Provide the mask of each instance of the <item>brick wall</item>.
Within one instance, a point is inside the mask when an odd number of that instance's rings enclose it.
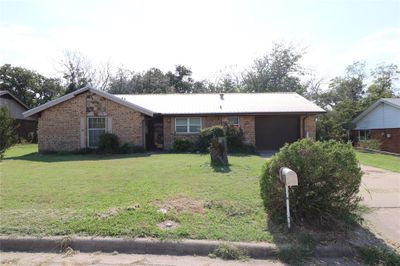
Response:
[[[197,140],[200,134],[175,134],[175,117],[164,117],[163,123],[164,129],[164,149],[171,149],[175,140],[180,139],[185,139],[193,141]],[[245,142],[251,144],[255,145],[255,120],[254,116],[239,116],[240,125],[244,132]],[[210,127],[216,125],[221,125],[227,118],[227,116],[202,116],[202,127],[205,128]]]
[[[307,116],[301,116],[300,119],[300,137],[303,138],[307,137],[307,133],[308,133],[308,137],[311,138],[315,139],[316,137],[316,115],[309,115]],[[303,125],[304,122],[304,126]],[[304,127],[304,131],[303,130]]]
[[[40,152],[51,151],[71,151],[80,149],[80,118],[86,116],[86,98],[83,94],[75,97],[67,101],[47,109],[42,112],[38,120],[38,138],[39,150]]]
[[[88,92],[78,95],[71,99],[43,111],[40,116],[38,122],[38,143],[40,152],[51,151],[72,151],[81,149],[81,134],[83,135],[83,142],[86,147],[87,140],[86,117],[91,116],[105,116],[111,118],[112,128],[112,132],[119,137],[121,143],[133,143],[137,145],[143,145],[143,123],[144,115],[134,110]],[[81,133],[81,119],[84,121],[84,131]]]
[[[390,152],[399,153],[400,153],[400,128],[394,128],[392,129],[377,129],[371,130],[370,134],[371,133],[370,137],[377,140],[381,143],[381,150]],[[386,138],[386,134],[391,134],[390,138]]]
[[[139,146],[144,146],[143,131],[143,125],[144,115],[141,113],[132,109],[111,101],[107,100],[107,116],[112,118],[112,133],[116,134],[119,138],[121,144],[128,143],[132,143]]]

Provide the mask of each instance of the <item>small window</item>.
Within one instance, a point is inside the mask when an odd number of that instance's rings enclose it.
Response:
[[[359,133],[359,140],[369,140],[370,138],[370,130],[360,130]]]
[[[178,133],[199,133],[201,130],[201,118],[197,117],[180,117],[175,119],[175,132]]]
[[[231,116],[227,118],[227,121],[229,125],[239,126],[239,121],[240,123],[239,116]]]
[[[98,146],[99,140],[101,135],[105,133],[106,133],[106,118],[104,117],[88,117],[88,146],[92,148],[94,148]]]

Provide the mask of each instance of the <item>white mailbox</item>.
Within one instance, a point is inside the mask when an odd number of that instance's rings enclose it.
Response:
[[[286,200],[287,220],[288,227],[290,230],[290,215],[289,196],[289,186],[298,186],[298,178],[296,173],[292,170],[286,167],[281,167],[279,170],[279,177],[281,181],[285,186]]]
[[[286,167],[282,167],[281,169],[280,167],[280,180],[287,186],[297,186],[298,184],[298,178],[296,173],[292,170]]]

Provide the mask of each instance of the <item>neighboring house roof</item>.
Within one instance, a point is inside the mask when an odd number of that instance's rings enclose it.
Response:
[[[19,99],[11,93],[9,91],[3,90],[4,91],[0,91],[0,97],[4,95],[9,95],[11,97],[23,107],[27,110],[29,110],[29,107]]]
[[[400,98],[382,98],[381,100],[389,104],[390,104],[395,107],[400,108]]]
[[[377,101],[373,104],[351,121],[351,128],[358,130],[380,129],[391,128],[400,128],[400,99],[396,98],[382,98]]]
[[[37,107],[23,113],[24,117],[28,117],[43,111],[49,108],[66,101],[84,92],[89,91],[97,94],[107,99],[138,111],[147,115],[152,116],[153,112],[147,109],[130,102],[121,99],[111,94],[89,87],[85,87],[65,95],[61,97],[41,105]]]
[[[203,114],[235,114],[278,113],[322,113],[326,111],[296,93],[226,93],[222,94],[214,93],[212,94],[167,94],[115,95],[120,98],[150,110],[156,113],[168,115]]]
[[[85,87],[35,108],[23,113],[25,117],[36,114],[46,109],[66,101],[86,91],[90,91],[110,100],[141,112],[150,116],[154,114],[176,115],[193,114],[225,114],[286,113],[322,113],[326,111],[296,93],[236,93],[214,94],[143,94],[114,95],[89,87]]]
[[[396,108],[400,109],[400,98],[382,98],[378,100],[355,118],[350,122],[355,124],[370,113],[372,111],[382,103],[386,103]]]

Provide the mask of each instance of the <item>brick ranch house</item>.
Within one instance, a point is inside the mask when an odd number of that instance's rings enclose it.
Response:
[[[309,137],[315,138],[316,129],[315,125],[316,115],[325,111],[296,93],[251,93],[243,94],[239,93],[225,94],[162,94],[134,95],[114,95],[91,88],[86,87],[34,108],[24,113],[24,117],[38,116],[38,143],[40,152],[55,151],[72,151],[87,148],[96,147],[100,135],[105,132],[112,132],[119,137],[121,144],[130,143],[144,147],[148,150],[159,149],[171,149],[175,140],[180,139],[196,140],[201,129],[226,122],[239,126],[243,129],[246,143],[255,145],[258,150],[277,150],[287,142],[293,142],[300,138]]]
[[[350,134],[356,141],[360,140],[377,139],[381,144],[381,150],[396,153],[400,153],[400,98],[381,98],[369,107],[352,121],[353,129]]]

